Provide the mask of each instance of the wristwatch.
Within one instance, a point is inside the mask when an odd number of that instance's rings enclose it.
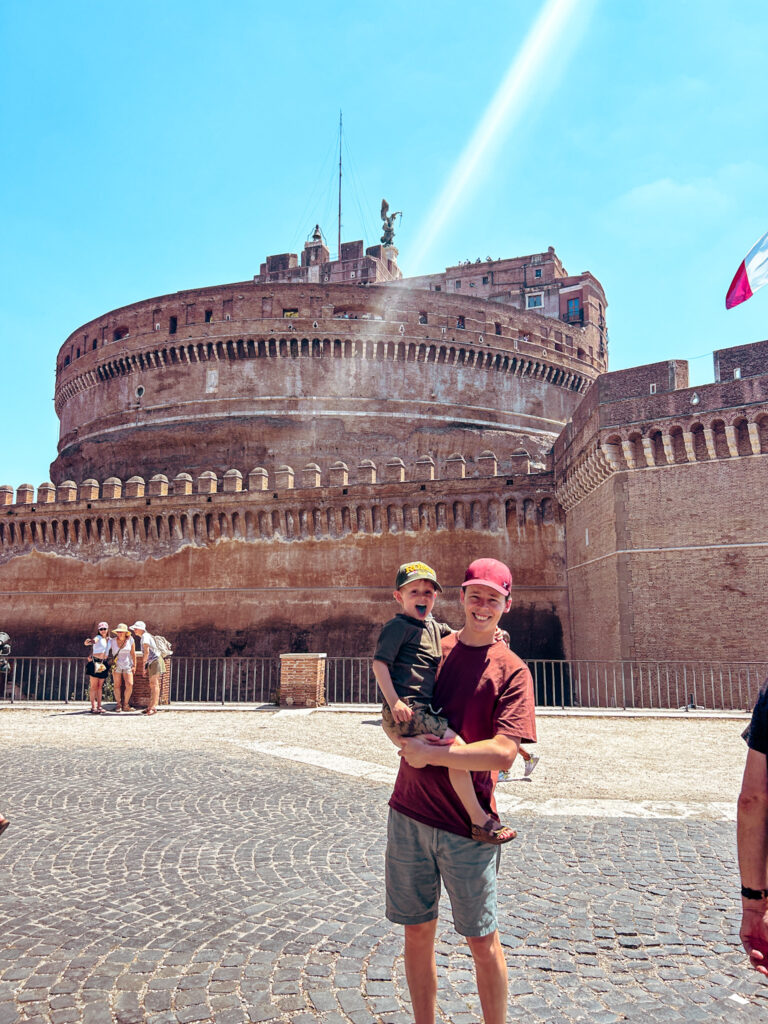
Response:
[[[741,887],[741,895],[744,899],[757,901],[765,899],[768,895],[768,889],[753,889],[743,885]]]

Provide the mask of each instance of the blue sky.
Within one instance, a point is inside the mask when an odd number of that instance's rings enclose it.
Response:
[[[540,0],[472,5],[427,0],[361,5],[296,1],[279,8],[254,0],[69,0],[0,0],[0,115],[3,142],[1,256],[0,484],[39,483],[47,479],[59,432],[52,401],[56,352],[70,332],[91,318],[127,303],[180,289],[249,279],[269,252],[298,251],[318,219],[335,249],[335,167],[339,109],[343,109],[345,130],[344,239],[378,240],[381,197],[405,213],[396,237],[405,274],[428,273],[460,260],[526,254],[554,246],[571,274],[591,269],[607,293],[611,369],[667,358],[689,358],[693,384],[712,380],[711,351],[768,337],[768,288],[731,312],[724,309],[724,293],[742,257],[768,226],[768,141],[764,111],[768,85],[768,9],[763,1],[744,0],[737,6],[703,0],[573,0],[557,44],[529,73],[521,103],[493,131],[493,139],[425,252],[424,241],[436,202],[545,5]]]

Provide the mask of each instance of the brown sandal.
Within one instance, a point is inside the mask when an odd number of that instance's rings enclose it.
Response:
[[[472,838],[477,841],[488,844],[495,845],[500,845],[510,841],[516,837],[516,831],[502,824],[496,819],[492,818],[488,818],[484,826],[472,825]]]

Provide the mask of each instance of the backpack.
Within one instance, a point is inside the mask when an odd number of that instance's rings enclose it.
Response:
[[[163,635],[153,634],[156,649],[159,655],[164,659],[170,657],[173,653],[173,651],[170,643]]]

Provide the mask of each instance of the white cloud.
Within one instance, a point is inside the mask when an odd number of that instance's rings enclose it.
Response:
[[[609,202],[601,213],[607,231],[637,245],[670,246],[714,232],[721,232],[731,220],[743,218],[754,201],[763,206],[762,197],[768,187],[768,171],[765,167],[746,162],[720,168],[711,176],[682,180],[666,177],[635,186]]]

